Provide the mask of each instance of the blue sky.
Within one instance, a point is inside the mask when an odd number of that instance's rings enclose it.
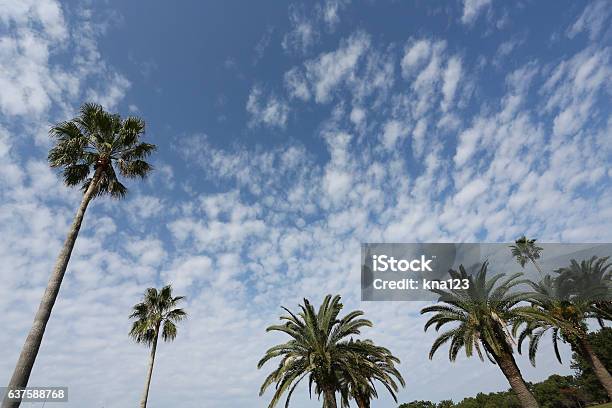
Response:
[[[280,305],[295,307],[305,295],[317,303],[327,293],[341,293],[348,309],[362,308],[376,327],[363,334],[392,349],[402,360],[401,369],[408,384],[400,400],[454,398],[508,387],[497,367],[473,359],[448,363],[442,353],[431,362],[426,358],[434,333],[423,334],[418,302],[359,303],[359,246],[361,242],[507,242],[524,233],[548,242],[609,242],[612,238],[611,152],[611,4],[604,0],[587,2],[470,0],[442,2],[320,0],[311,2],[185,2],[176,8],[165,2],[70,2],[38,1],[0,1],[0,229],[1,287],[0,378],[7,382],[80,196],[78,191],[67,190],[46,163],[49,124],[73,117],[82,101],[94,101],[117,113],[139,115],[147,122],[147,139],[158,145],[154,175],[144,183],[129,183],[130,196],[122,202],[98,199],[89,210],[31,378],[31,385],[69,385],[71,406],[128,407],[137,403],[144,381],[147,351],[127,338],[129,310],[147,287],[172,281],[177,293],[185,294],[191,318],[182,325],[175,343],[159,347],[149,406],[164,407],[178,400],[186,407],[267,406],[269,395],[256,396],[265,374],[255,364],[267,347],[282,339],[263,331],[278,318]],[[535,368],[519,357],[524,376],[531,381],[570,371],[542,353]],[[304,390],[295,395],[295,407],[317,407]],[[385,395],[380,406],[393,406]]]

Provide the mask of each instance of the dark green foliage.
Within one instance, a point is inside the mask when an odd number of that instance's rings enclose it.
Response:
[[[488,393],[490,394],[479,393],[474,397],[466,398],[454,406],[457,408],[520,408],[521,406],[515,394],[511,391],[505,391],[507,392]]]
[[[564,290],[575,297],[582,298],[585,294],[593,303],[594,316],[603,328],[603,320],[612,320],[612,264],[608,262],[609,257],[598,257],[594,256],[587,260],[583,260],[579,263],[575,260],[571,260],[570,266],[556,270],[557,278]]]
[[[429,401],[413,401],[409,403],[400,404],[399,408],[437,408],[436,404]]]
[[[172,285],[168,285],[159,290],[152,288],[147,288],[143,301],[134,306],[130,319],[135,319],[131,328],[130,335],[137,343],[141,343],[150,346],[157,337],[161,327],[161,333],[163,341],[171,341],[175,339],[177,332],[176,324],[186,317],[186,312],[180,308],[175,308],[185,297],[181,296],[172,297]]]
[[[594,404],[604,403],[608,401],[607,394],[594,374],[590,365],[578,354],[574,352],[571,366],[576,372],[575,376],[568,376],[552,375],[542,382],[529,385],[541,408],[582,408]],[[430,401],[417,401],[401,404],[398,408],[520,408],[520,404],[514,393],[510,390],[507,391],[488,393],[479,393],[474,397],[468,397],[457,403],[447,400],[442,401],[436,404]],[[597,332],[589,333],[588,339],[601,361],[608,369],[612,369],[612,328],[604,328]]]
[[[533,392],[541,407],[542,408],[567,408],[584,406],[585,402],[582,391],[578,388],[574,377],[570,376],[551,375],[548,379],[533,386]]]
[[[518,263],[523,267],[525,266],[528,261],[530,261],[537,267],[536,260],[540,258],[540,252],[544,249],[536,245],[536,239],[529,239],[523,236],[515,241],[515,245],[510,246],[512,255],[516,258]]]
[[[595,375],[591,366],[579,353],[573,353],[572,357],[573,359],[571,366],[576,372],[576,381],[577,385],[583,392],[589,401],[594,402],[603,402],[607,401],[607,394]],[[588,340],[597,355],[608,371],[612,371],[612,328],[606,327],[597,332],[589,333]]]
[[[397,402],[396,394],[400,385],[405,387],[405,383],[400,373],[394,365],[399,364],[400,360],[391,353],[389,349],[375,345],[371,340],[351,340],[348,345],[353,345],[353,356],[350,362],[352,369],[345,372],[341,372],[341,399],[343,407],[350,407],[349,399],[359,400],[365,403],[378,398],[378,393],[374,384],[377,382],[384,386],[391,395],[393,399]],[[351,374],[354,371],[355,375]]]
[[[370,321],[362,318],[363,311],[352,311],[343,317],[339,316],[343,307],[340,296],[327,295],[318,310],[305,298],[297,314],[283,307],[287,314],[280,317],[284,323],[268,327],[267,331],[283,332],[291,338],[288,342],[271,347],[257,365],[260,369],[270,360],[280,357],[277,368],[270,373],[261,386],[260,396],[273,384],[276,389],[268,407],[272,408],[276,406],[284,394],[286,394],[285,407],[289,406],[291,395],[302,380],[307,378],[309,390],[323,400],[323,407],[336,407],[336,394],[340,393],[342,407],[346,406],[351,398],[361,398],[368,401],[378,396],[374,385],[377,382],[383,385],[394,397],[398,387],[397,383],[404,385],[402,377],[393,365],[400,362],[387,349],[375,345],[369,340],[356,340],[352,337],[360,334],[362,328],[373,326]]]
[[[504,279],[504,274],[498,274],[487,280],[488,262],[484,262],[476,274],[469,275],[461,264],[459,271],[449,270],[452,278],[470,280],[469,289],[461,289],[445,291],[441,290],[432,290],[440,296],[438,304],[423,308],[420,314],[435,313],[425,324],[425,330],[433,326],[436,331],[448,324],[455,324],[454,327],[440,334],[431,347],[429,358],[431,359],[439,348],[446,343],[450,343],[448,357],[454,362],[460,350],[464,349],[467,356],[471,357],[475,352],[482,361],[485,354],[490,357],[491,352],[496,355],[512,354],[510,334],[507,325],[516,318],[514,311],[518,303],[525,299],[525,295],[518,291],[512,291],[515,287],[523,282],[520,278],[522,274],[516,274]]]
[[[521,354],[523,341],[529,339],[529,359],[535,366],[535,358],[539,345],[540,340],[549,329],[552,335],[553,349],[557,358],[561,362],[558,341],[561,340],[575,347],[579,340],[585,338],[588,332],[587,319],[596,319],[603,325],[604,320],[612,320],[609,304],[610,292],[610,278],[608,257],[600,258],[594,257],[589,260],[583,260],[580,264],[572,259],[570,266],[556,271],[557,277],[547,275],[538,283],[529,282],[534,291],[528,294],[530,305],[515,308],[517,315],[513,322],[513,334],[518,336],[518,350]]]
[[[61,168],[65,184],[69,186],[81,186],[85,191],[95,178],[96,182],[95,195],[109,195],[116,198],[124,197],[128,189],[118,180],[117,171],[125,178],[144,178],[153,168],[144,160],[157,148],[152,144],[141,142],[140,137],[144,134],[145,124],[142,119],[135,117],[122,118],[118,115],[111,114],[103,110],[101,105],[86,103],[81,108],[79,116],[71,120],[56,124],[49,132],[55,143],[48,155],[49,166]]]

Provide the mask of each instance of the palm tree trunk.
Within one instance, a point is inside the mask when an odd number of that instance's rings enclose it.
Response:
[[[605,367],[601,361],[594,352],[589,342],[584,338],[580,338],[577,342],[578,349],[584,358],[589,362],[593,369],[595,375],[599,381],[605,389],[607,393],[609,398],[612,399],[612,377]]]
[[[140,408],[146,408],[148,397],[149,390],[151,381],[154,363],[159,333],[159,324],[156,329],[156,333],[154,338],[151,349],[149,365],[145,387],[142,399],[140,404]]]
[[[332,389],[326,389],[324,392],[325,404],[325,408],[337,408],[337,404],[336,400],[335,391]]]
[[[87,208],[94,195],[100,170],[96,170],[93,178],[83,197],[65,241],[64,245],[57,259],[52,273],[43,296],[30,331],[26,339],[9,384],[9,389],[26,388],[38,352],[41,345],[45,329],[50,317],[52,309],[57,298],[63,278]],[[9,402],[5,399],[2,404],[2,408],[19,408],[21,401]]]
[[[544,278],[544,274],[540,266],[537,262],[533,257],[529,257],[529,258],[539,273],[541,278]]]
[[[539,406],[534,396],[528,388],[512,355],[506,353],[500,356],[493,354],[495,360],[506,377],[512,389],[518,398],[520,403],[523,408],[538,408]]]

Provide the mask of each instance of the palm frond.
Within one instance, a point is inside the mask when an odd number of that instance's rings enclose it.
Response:
[[[48,154],[48,160],[51,167],[61,168],[64,181],[68,186],[80,186],[86,191],[92,182],[96,183],[95,196],[109,195],[115,198],[123,198],[127,193],[127,189],[116,176],[114,167],[118,168],[121,175],[127,178],[144,178],[153,168],[145,159],[156,150],[155,145],[139,140],[144,133],[144,120],[130,116],[123,121],[119,115],[108,113],[98,104],[86,103],[81,106],[79,116],[67,121],[61,122],[51,127],[49,133],[54,143]],[[89,177],[98,170],[99,177]]]
[[[262,394],[272,383],[277,385],[269,407],[275,406],[283,393],[287,392],[289,400],[299,381],[308,375],[309,381],[309,392],[321,397],[326,389],[340,393],[341,406],[347,406],[349,398],[353,398],[357,395],[370,399],[378,397],[374,382],[380,382],[386,388],[392,391],[397,389],[397,383],[404,384],[404,380],[394,366],[400,362],[387,349],[375,345],[370,341],[354,340],[351,336],[360,334],[362,327],[372,327],[371,321],[361,318],[363,311],[352,311],[341,317],[339,315],[343,307],[340,296],[327,295],[317,310],[306,298],[299,307],[300,312],[296,314],[283,306],[283,310],[288,314],[280,317],[282,324],[269,326],[266,330],[282,332],[291,337],[288,342],[271,347],[257,364],[259,369],[274,358],[281,358],[278,367],[265,380],[260,390]],[[324,396],[324,406],[329,401]]]
[[[187,314],[182,308],[172,308],[183,298],[182,296],[172,297],[172,287],[168,285],[158,291],[156,288],[148,288],[145,292],[142,302],[134,305],[130,319],[136,319],[133,323],[130,335],[136,342],[145,344],[149,347],[153,340],[161,334],[163,341],[171,341],[175,339],[177,334],[177,329],[176,324],[186,318]]]

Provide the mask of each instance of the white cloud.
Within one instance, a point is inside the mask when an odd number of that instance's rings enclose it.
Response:
[[[431,112],[436,105],[440,106],[443,112],[448,109],[459,87],[462,73],[461,62],[459,56],[448,57],[446,51],[447,45],[445,41],[424,39],[416,40],[410,39],[404,50],[404,55],[401,62],[402,70],[402,75],[406,81],[410,82],[413,93],[407,103],[410,105],[410,113],[416,120]],[[440,98],[439,104],[434,103]]]
[[[55,73],[49,65],[49,56],[53,49],[68,36],[62,13],[57,3],[52,1],[45,2],[24,2],[18,5],[16,3],[8,4],[0,10],[0,20],[7,33],[10,26],[14,23],[19,29],[13,31],[13,35],[3,35],[0,39],[0,87],[4,90],[0,95],[0,111],[6,115],[40,114],[48,109],[52,99],[60,100],[63,89],[62,79],[73,80],[72,78],[67,78],[65,72]],[[40,22],[42,29],[38,32],[33,30],[29,27],[36,22]]]
[[[485,8],[491,4],[491,0],[463,0],[463,13],[461,19],[462,23],[470,25],[474,23],[480,14]]]
[[[316,57],[305,61],[303,66],[295,66],[284,74],[284,83],[290,98],[297,98],[307,102],[313,95],[315,101],[322,104],[329,103],[337,95],[347,92],[353,96],[353,104],[362,105],[364,100],[375,97],[375,104],[381,103],[384,99],[388,98],[395,82],[395,63],[392,53],[388,51],[381,51],[371,45],[370,37],[362,32],[356,32],[341,41],[338,48],[333,51],[323,52]]]
[[[250,116],[250,122],[252,126],[263,124],[274,127],[284,128],[287,122],[289,110],[288,106],[284,100],[278,98],[274,95],[269,95],[266,100],[262,89],[258,85],[252,88],[247,101],[246,109]]]
[[[342,42],[338,50],[320,55],[316,59],[307,61],[305,64],[307,78],[312,83],[315,100],[320,103],[328,102],[334,89],[341,83],[351,78],[360,58],[370,46],[370,40],[369,36],[361,32],[352,35],[346,40]]]
[[[567,37],[572,38],[581,32],[588,31],[590,40],[595,41],[602,31],[610,32],[610,17],[612,14],[612,10],[609,4],[606,0],[597,0],[588,3],[583,12],[570,28],[567,29]]]
[[[340,42],[338,49],[325,52],[277,79],[308,109],[320,109],[322,120],[310,126],[317,149],[294,140],[283,140],[280,144],[254,148],[249,142],[217,146],[218,139],[200,134],[171,140],[176,149],[163,151],[151,181],[131,190],[136,195],[118,203],[97,199],[90,206],[32,377],[32,383],[62,382],[71,388],[71,405],[119,407],[136,405],[146,368],[147,349],[129,343],[127,315],[147,287],[172,281],[177,294],[185,295],[189,319],[181,323],[175,344],[160,344],[150,399],[160,406],[200,406],[203,398],[213,407],[267,406],[269,394],[259,399],[256,392],[267,372],[256,369],[257,359],[280,338],[264,333],[265,326],[278,322],[279,304],[294,308],[303,296],[317,302],[327,293],[342,293],[347,309],[361,308],[376,326],[364,334],[391,349],[403,360],[400,368],[409,382],[400,399],[461,398],[477,379],[483,392],[509,387],[497,367],[461,357],[450,370],[444,355],[429,361],[426,355],[434,334],[422,334],[421,303],[359,303],[359,243],[371,241],[509,241],[524,232],[548,241],[569,240],[610,241],[612,225],[609,160],[612,122],[597,101],[609,95],[610,50],[593,45],[553,63],[534,61],[510,73],[488,72],[499,81],[501,96],[469,99],[470,85],[480,91],[484,85],[469,56],[436,39],[411,40],[404,51],[359,32]],[[10,117],[2,110],[0,136],[0,257],[3,261],[0,310],[4,318],[0,346],[10,358],[0,360],[0,373],[7,379],[81,194],[62,187],[58,178],[46,166],[42,148],[25,155]],[[284,100],[255,86],[251,93],[250,120],[266,126],[285,126],[288,112],[274,105]],[[554,373],[570,374],[569,367],[556,366],[550,353],[543,353],[534,370],[523,357],[518,360],[524,375],[532,382]],[[92,75],[69,86],[71,95],[87,95],[88,89],[102,89],[106,75]],[[42,108],[26,100],[24,111],[47,117],[45,112],[79,98],[63,97]],[[78,51],[91,62],[102,60],[95,42]],[[295,393],[295,407],[312,406],[305,391]],[[384,394],[378,404],[389,407],[393,402]],[[103,383],[113,396],[95,393]],[[192,187],[173,191],[174,184],[186,182]],[[68,34],[75,23],[64,22]],[[449,384],[443,390],[431,384]]]
[[[345,132],[337,132],[332,130],[325,136],[331,156],[331,160],[326,167],[322,182],[325,191],[332,203],[337,204],[346,199],[346,195],[353,186],[353,178],[349,154],[349,146],[353,137]]]
[[[321,31],[326,27],[328,30],[333,32],[340,21],[340,13],[350,4],[350,0],[324,0],[316,3],[312,12],[309,12],[309,4],[291,4],[289,7],[289,17],[291,30],[284,35],[281,45],[286,52],[301,55],[307,54],[319,40],[321,35]]]
[[[324,180],[323,180],[326,192],[334,201],[338,201],[346,194],[352,186],[353,179],[350,173],[336,169],[331,168],[326,171]]]
[[[321,7],[321,12],[323,21],[330,27],[333,28],[339,23],[340,19],[339,13],[350,3],[350,0],[325,0]]]
[[[360,126],[364,121],[366,118],[366,113],[363,108],[357,107],[353,107],[350,114],[350,119],[356,126]]]
[[[129,201],[126,205],[128,211],[131,216],[139,221],[146,219],[159,214],[159,213],[165,209],[161,199],[157,197],[145,195],[139,195],[129,200]]]
[[[498,47],[496,52],[491,61],[491,62],[497,69],[501,70],[507,67],[505,66],[513,60],[507,57],[513,54],[518,55],[518,51],[522,45],[526,43],[528,37],[527,32],[524,32],[513,36],[509,39],[501,43]]]
[[[138,263],[149,266],[156,267],[160,265],[161,261],[165,258],[166,254],[161,241],[157,239],[146,239],[148,240],[131,241],[127,243],[126,249],[130,254],[138,259]]]
[[[423,39],[414,42],[406,46],[405,53],[401,62],[402,71],[403,75],[407,77],[413,73],[415,69],[425,62],[430,56],[432,45],[430,41],[425,39]]]
[[[306,79],[304,75],[298,68],[295,67],[285,73],[284,80],[285,86],[291,98],[298,98],[302,100],[306,101],[310,99],[311,95]]]
[[[384,131],[382,135],[382,142],[384,146],[388,149],[392,149],[395,147],[396,143],[401,136],[406,136],[407,131],[402,123],[396,120],[389,120],[384,126]]]
[[[487,189],[488,185],[486,182],[481,179],[477,179],[472,181],[466,185],[456,194],[455,198],[455,202],[460,206],[465,206],[472,203],[476,199]]]
[[[540,91],[547,99],[545,106],[547,112],[557,112],[554,121],[554,134],[560,138],[572,135],[576,132],[590,119],[597,117],[600,113],[596,100],[601,93],[609,94],[608,88],[612,71],[610,67],[611,52],[609,48],[598,49],[590,47],[559,63],[554,69]]]
[[[253,65],[257,64],[263,57],[266,50],[270,44],[271,39],[274,32],[274,27],[268,27],[260,39],[254,47],[254,51],[255,55],[253,59]]]
[[[0,38],[0,87],[4,90],[0,95],[0,112],[7,116],[25,116],[31,119],[44,117],[54,102],[65,111],[70,104],[78,100],[84,90],[86,95],[112,108],[124,94],[129,85],[129,81],[115,71],[109,69],[100,58],[95,39],[101,32],[100,27],[90,22],[88,13],[82,13],[83,20],[80,25],[72,26],[67,25],[62,10],[57,1],[43,0],[44,1],[5,2],[0,11],[0,25],[6,28],[11,27]],[[66,44],[71,44],[78,50],[72,57],[74,63],[65,67],[54,62],[54,56],[64,54],[67,49]],[[104,90],[97,92],[85,89],[84,82],[92,76],[100,76],[105,79]]]
[[[316,22],[306,17],[302,9],[295,5],[290,5],[289,12],[290,23],[292,27],[291,31],[285,35],[282,42],[282,46],[286,52],[305,54],[314,45],[318,38],[318,33],[315,26]]]
[[[425,140],[428,126],[426,118],[421,118],[417,123],[414,129],[412,134],[413,138],[412,149],[413,147],[413,153],[415,157],[419,158],[423,156],[425,145]]]
[[[214,273],[213,262],[209,257],[196,255],[176,260],[169,270],[163,273],[164,281],[172,284],[177,291],[177,293],[184,292],[190,288],[194,284],[202,284],[208,282]]]
[[[443,86],[442,90],[444,99],[441,106],[444,111],[448,110],[452,102],[460,80],[462,71],[461,62],[460,58],[456,57],[451,57],[448,61],[446,68],[443,74]]]
[[[476,126],[473,127],[462,132],[459,136],[459,142],[456,153],[454,159],[456,165],[460,166],[464,164],[471,158],[473,154],[476,150],[477,144],[482,134],[478,131]]]
[[[91,89],[87,92],[86,97],[87,100],[93,102],[98,103],[105,107],[106,109],[111,110],[115,109],[117,105],[124,97],[131,84],[125,77],[118,73],[114,73],[106,78],[107,81],[101,89],[97,90]]]

